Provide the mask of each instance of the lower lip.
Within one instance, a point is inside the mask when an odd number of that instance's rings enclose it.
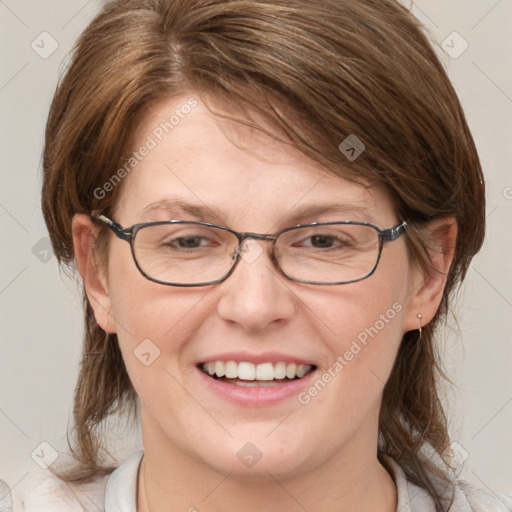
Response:
[[[273,386],[242,387],[219,380],[210,377],[201,370],[197,368],[201,378],[207,387],[217,395],[238,405],[253,406],[261,406],[270,405],[298,395],[303,389],[307,387],[316,373],[316,369],[302,378]]]

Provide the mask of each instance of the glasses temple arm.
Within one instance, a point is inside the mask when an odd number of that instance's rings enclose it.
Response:
[[[402,223],[389,229],[382,231],[381,234],[383,240],[388,241],[394,241],[406,231],[407,223],[408,222],[404,221]]]
[[[102,222],[108,226],[114,233],[118,238],[125,240],[130,241],[134,234],[126,230],[120,225],[114,221],[103,215],[99,215],[96,219]]]

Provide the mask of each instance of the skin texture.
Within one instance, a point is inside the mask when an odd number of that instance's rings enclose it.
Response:
[[[99,324],[105,331],[117,333],[130,378],[140,399],[145,454],[139,477],[138,510],[153,512],[187,510],[232,511],[331,510],[381,510],[387,512],[396,510],[396,490],[391,477],[377,460],[378,418],[383,388],[390,373],[403,333],[419,327],[417,315],[421,311],[423,326],[431,320],[439,305],[444,285],[444,274],[424,275],[408,260],[405,235],[385,245],[377,271],[367,280],[340,286],[314,286],[289,281],[272,266],[266,241],[260,243],[264,252],[251,263],[241,261],[233,274],[221,284],[195,288],[168,287],[146,280],[135,267],[128,244],[111,234],[107,270],[96,267],[91,249],[96,228],[86,215],[76,215],[73,224],[76,260]],[[198,105],[173,128],[124,180],[114,219],[125,227],[139,222],[174,219],[210,221],[240,231],[268,233],[299,223],[345,220],[369,221],[387,229],[400,221],[385,190],[369,189],[330,174],[295,150],[241,124],[215,119],[198,99]],[[320,373],[328,370],[364,329],[374,325],[396,303],[401,309],[308,405],[302,405],[295,396],[265,407],[239,406],[213,393],[198,376],[197,363],[222,352],[243,351],[254,354],[275,350],[314,363]],[[140,148],[155,128],[194,93],[154,105],[138,127],[133,148]],[[221,217],[200,219],[162,209],[144,214],[141,209],[172,196],[218,210]],[[365,207],[367,212],[349,211],[291,220],[291,216],[304,205],[331,203]],[[448,271],[456,230],[456,224],[448,218],[451,228],[432,255],[436,267]],[[147,338],[160,349],[160,356],[148,367],[134,356],[135,348]],[[238,451],[249,441],[263,454],[258,463],[249,469],[237,458]]]

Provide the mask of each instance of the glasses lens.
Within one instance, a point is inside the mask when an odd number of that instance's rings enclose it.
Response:
[[[238,239],[233,233],[221,228],[215,228],[192,223],[146,225],[137,232],[134,241],[134,253],[138,266],[151,279],[170,284],[190,285],[215,282],[223,278],[231,270],[239,244]],[[329,284],[348,282],[362,279],[372,272],[377,263],[380,243],[377,231],[369,226],[339,223],[315,226],[305,226],[288,230],[281,234],[275,242],[275,257],[284,274],[293,279],[308,283]]]
[[[314,283],[341,283],[362,279],[372,272],[378,262],[380,241],[377,231],[373,228],[362,224],[335,224],[295,228],[281,234],[276,242],[276,257],[283,272],[289,277],[297,280]]]
[[[150,278],[170,284],[194,284],[217,281],[229,272],[233,263],[233,254],[238,246],[238,240],[235,235],[226,230],[194,224],[177,223],[145,226],[136,233],[134,244],[134,252],[136,261],[143,272]]]

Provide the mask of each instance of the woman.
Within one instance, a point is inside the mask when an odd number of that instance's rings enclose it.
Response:
[[[44,162],[43,209],[55,253],[63,265],[75,262],[84,284],[85,331],[83,356],[75,400],[75,437],[72,447],[78,466],[51,479],[45,492],[32,490],[24,495],[25,510],[188,511],[266,510],[439,511],[508,510],[505,496],[495,497],[456,480],[447,423],[437,391],[441,373],[433,335],[449,309],[449,299],[483,242],[485,217],[484,186],[480,163],[458,99],[418,22],[393,0],[328,1],[127,0],[110,3],[81,36],[69,70],[56,92],[48,121]],[[133,411],[140,419],[144,449],[112,472],[102,435],[114,413]]]

